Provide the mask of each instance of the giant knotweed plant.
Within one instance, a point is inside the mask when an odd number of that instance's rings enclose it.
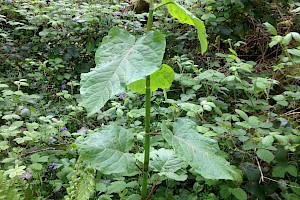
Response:
[[[150,152],[150,120],[151,93],[159,88],[168,90],[174,78],[174,72],[171,67],[162,63],[166,45],[166,40],[163,34],[156,30],[152,31],[153,17],[153,11],[167,5],[169,13],[181,23],[195,26],[201,46],[201,52],[205,53],[207,49],[206,30],[203,22],[173,0],[162,0],[161,4],[155,7],[154,1],[150,0],[150,9],[145,34],[140,37],[136,37],[128,32],[116,27],[112,28],[102,42],[95,55],[96,67],[81,76],[80,91],[82,99],[80,105],[84,106],[88,112],[88,116],[95,114],[103,107],[110,98],[126,91],[126,87],[135,92],[145,94],[146,107],[145,120],[144,151],[142,158],[131,152],[134,145],[134,135],[132,130],[113,123],[103,127],[97,132],[89,135],[84,139],[77,142],[82,159],[101,173],[106,175],[133,176],[143,172],[141,199],[146,199],[149,167],[160,176],[178,181],[183,181],[187,180],[186,169],[188,165],[197,173],[208,179],[225,179],[234,180],[239,176],[235,169],[223,158],[217,155],[220,150],[216,141],[199,134],[196,129],[196,123],[188,119],[180,119],[171,125],[163,122],[161,128],[162,136],[173,149],[160,149]],[[143,169],[137,168],[137,161],[144,164]]]

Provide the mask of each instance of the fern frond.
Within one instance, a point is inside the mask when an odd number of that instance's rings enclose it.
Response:
[[[87,200],[93,195],[95,188],[95,170],[87,165],[83,170],[83,167],[85,167],[81,164],[80,159],[79,159],[76,164],[72,178],[72,179],[68,188],[67,189],[67,196],[65,196],[65,200]]]
[[[15,178],[13,179],[7,179],[5,175],[4,177],[4,171],[1,171],[0,169],[0,200],[4,199],[7,200],[20,200],[25,199],[24,197],[25,195],[22,188],[22,184],[21,181]]]

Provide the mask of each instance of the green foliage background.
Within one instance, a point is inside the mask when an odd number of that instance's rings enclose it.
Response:
[[[176,1],[196,16],[203,20],[208,34],[208,52],[202,56],[196,30],[173,19],[164,8],[154,12],[154,29],[159,30],[165,35],[167,42],[163,62],[173,68],[175,75],[171,88],[152,92],[151,122],[153,128],[151,141],[152,151],[150,167],[149,189],[154,188],[151,199],[279,199],[296,200],[300,198],[299,174],[299,148],[300,138],[299,123],[300,91],[299,80],[300,74],[299,3],[295,1],[229,0],[222,1],[212,0]],[[119,96],[115,96],[98,112],[88,118],[79,95],[80,75],[95,67],[95,52],[112,27],[119,27],[138,37],[143,34],[147,14],[134,14],[132,2],[115,0],[99,1],[60,0],[40,1],[3,1],[0,8],[0,154],[0,198],[13,199],[139,199],[141,180],[139,168],[142,163],[143,144],[144,96],[128,89]],[[129,153],[135,160],[132,164],[135,175],[129,176],[101,173],[85,162],[79,155],[78,148],[86,136],[101,132],[106,125],[120,127],[131,133]],[[170,140],[182,121],[195,124],[194,128],[186,130],[196,134],[195,138],[204,137],[216,144],[216,154],[229,162],[242,177],[235,180],[211,180],[207,174],[200,175],[193,168],[194,164],[184,150],[175,155]]]

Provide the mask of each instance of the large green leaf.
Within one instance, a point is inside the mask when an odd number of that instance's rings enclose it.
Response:
[[[193,168],[195,172],[201,174],[204,178],[211,179],[228,179],[233,180],[238,178],[238,174],[230,164],[224,158],[217,155],[218,152],[220,151],[218,146],[217,141],[214,140],[201,135],[197,132],[196,125],[193,121],[186,119],[180,119],[174,123],[172,128],[173,132],[167,128],[167,126],[164,122],[162,125],[162,134],[164,138],[174,149],[176,153],[180,158],[184,160]]]
[[[150,88],[151,92],[155,91],[159,88],[164,89],[169,89],[175,77],[175,74],[172,68],[169,66],[165,64],[163,64],[161,69],[157,71],[150,75]],[[145,94],[146,81],[147,80],[143,79],[134,82],[128,85],[128,88],[136,92],[143,94]]]
[[[104,174],[113,174],[132,175],[136,173],[137,169],[135,163],[135,158],[134,154],[128,153],[134,145],[133,137],[134,139],[134,134],[132,134],[132,129],[126,129],[122,127],[115,124],[105,126],[105,127],[99,131],[89,135],[85,138],[77,142],[80,152],[82,159],[87,163]]]
[[[155,150],[150,153],[150,159],[151,157],[150,165],[153,169],[158,171],[160,176],[165,176],[171,179],[178,181],[184,181],[187,179],[187,175],[183,173],[185,171],[181,171],[181,169],[185,169],[186,168],[186,164],[182,159],[178,158],[174,151],[169,149],[158,149],[160,150]],[[179,173],[177,172],[181,172],[182,173]]]
[[[194,26],[197,30],[198,38],[200,42],[201,46],[201,52],[202,54],[206,52],[207,50],[208,43],[207,42],[207,36],[205,26],[202,20],[201,20],[195,16],[190,12],[173,0],[162,0],[163,3],[167,5],[169,13],[175,18],[179,20],[180,23],[187,24]]]
[[[165,38],[162,34],[156,31],[152,31],[137,39],[129,33],[114,26],[103,40],[101,45],[96,52],[95,59],[96,63],[96,67],[89,72],[81,75],[81,85],[80,92],[82,96],[80,105],[86,108],[89,116],[95,113],[104,106],[107,101],[113,96],[125,91],[125,86],[146,76],[151,74],[158,70],[161,65],[166,45]]]
[[[154,171],[159,172],[158,175],[160,176],[164,176],[170,179],[172,179],[178,181],[184,181],[187,179],[186,170],[187,164],[181,159],[176,155],[174,151],[170,149],[166,149],[162,148],[163,149],[154,150],[150,152],[150,160],[149,164],[150,168]],[[142,162],[144,161],[144,154],[137,154],[137,159]]]

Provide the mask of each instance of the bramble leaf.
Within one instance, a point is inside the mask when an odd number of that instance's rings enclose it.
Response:
[[[270,163],[275,157],[271,151],[264,149],[258,149],[256,153],[258,158],[259,158],[264,161],[268,163]]]

